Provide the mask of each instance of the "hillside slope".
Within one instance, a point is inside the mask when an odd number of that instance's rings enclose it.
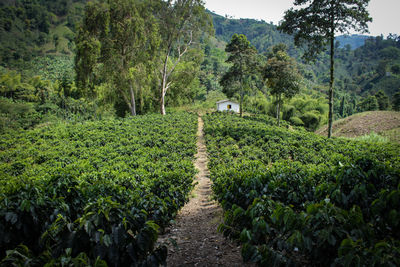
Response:
[[[29,1],[17,0],[4,0],[0,2],[0,65],[4,67],[21,67],[21,63],[30,61],[38,56],[53,55],[59,56],[66,55],[72,57],[74,53],[74,31],[81,20],[83,15],[86,0],[33,0]]]
[[[363,136],[374,132],[386,137],[391,141],[400,143],[400,112],[386,111],[372,111],[360,113],[337,121],[333,124],[333,136],[342,137],[350,137],[350,138]],[[327,126],[325,126],[315,132],[322,135],[327,135]]]

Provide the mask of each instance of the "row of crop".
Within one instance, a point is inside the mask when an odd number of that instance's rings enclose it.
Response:
[[[0,255],[3,260],[1,264],[5,266],[16,264],[35,266],[67,264],[84,266],[88,265],[101,266],[107,264],[113,266],[130,266],[157,265],[164,262],[166,257],[166,247],[154,248],[159,230],[167,225],[175,216],[179,208],[183,206],[192,187],[195,170],[192,162],[196,149],[196,139],[197,121],[195,115],[177,113],[165,117],[156,115],[138,117],[133,119],[101,121],[45,127],[19,133],[3,135],[0,142]]]
[[[225,210],[225,222],[220,228],[225,234],[241,241],[243,245],[242,253],[244,260],[256,262],[261,266],[299,266],[306,265],[311,266],[348,265],[352,264],[367,266],[399,266],[400,259],[400,146],[394,144],[378,145],[335,139],[328,139],[305,132],[284,129],[251,119],[244,119],[228,115],[214,114],[205,116],[205,133],[210,161],[209,166],[215,195]]]

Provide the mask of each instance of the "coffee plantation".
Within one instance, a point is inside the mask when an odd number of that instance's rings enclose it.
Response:
[[[196,149],[197,115],[178,113],[169,116],[151,115],[119,120],[115,119],[101,121],[78,123],[60,123],[59,125],[39,127],[33,130],[3,134],[0,143],[0,248],[1,266],[85,266],[158,266],[166,261],[166,246],[155,246],[159,231],[168,225],[188,199],[188,195],[193,187],[193,179],[196,172],[192,163]]]
[[[373,144],[333,138],[329,139],[301,130],[292,129],[289,125],[279,128],[271,118],[263,121],[261,116],[240,118],[229,114],[212,114],[204,117],[207,146],[210,160],[209,165],[215,196],[225,210],[225,217],[220,229],[224,234],[240,241],[242,245],[242,255],[245,261],[255,262],[261,266],[400,266],[400,146],[393,144]]]

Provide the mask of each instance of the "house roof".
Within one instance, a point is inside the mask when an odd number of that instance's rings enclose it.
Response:
[[[224,100],[223,100],[216,102],[216,104],[225,103],[225,102],[229,102],[237,104],[239,103],[226,99]]]

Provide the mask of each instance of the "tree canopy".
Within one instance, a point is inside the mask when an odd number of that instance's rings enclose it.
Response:
[[[225,51],[230,54],[226,62],[233,64],[229,69],[223,76],[220,81],[221,86],[223,87],[223,92],[229,97],[231,97],[238,92],[240,100],[240,114],[242,117],[243,111],[243,100],[246,90],[248,91],[251,87],[250,85],[252,76],[257,74],[258,68],[257,60],[256,56],[258,51],[250,44],[245,35],[241,34],[234,34],[230,42],[226,47]]]
[[[136,110],[135,91],[139,90],[139,83],[134,74],[137,70],[140,64],[145,65],[154,58],[155,52],[159,45],[158,30],[153,14],[149,10],[149,5],[141,1],[131,0],[121,0],[111,1],[97,0],[99,1],[89,2],[86,8],[84,21],[79,29],[76,41],[77,47],[76,66],[78,83],[82,86],[90,86],[89,82],[95,83],[93,73],[98,69],[98,80],[104,80],[113,84],[115,88],[115,93],[121,97],[129,108],[131,114],[136,116]]]
[[[372,21],[367,10],[369,0],[295,0],[294,5],[299,8],[292,8],[285,12],[284,20],[278,28],[286,33],[294,35],[294,40],[296,45],[306,44],[308,48],[304,55],[305,58],[309,60],[313,58],[322,51],[326,49],[326,45],[330,43],[330,76],[329,99],[329,115],[328,137],[332,136],[333,114],[333,107],[334,61],[334,42],[336,33],[348,33],[350,29],[361,32],[366,32],[368,28],[367,23]]]
[[[169,0],[167,1],[160,1],[160,6],[157,13],[160,26],[160,32],[162,40],[160,48],[160,53],[162,60],[159,82],[160,92],[160,110],[161,114],[165,115],[165,97],[172,84],[172,74],[176,71],[177,67],[191,47],[193,47],[201,34],[205,33],[212,33],[212,23],[210,18],[206,12],[202,0],[179,0],[173,1]]]
[[[269,54],[268,59],[262,73],[267,85],[270,89],[270,93],[276,96],[277,107],[277,111],[276,115],[278,120],[278,126],[280,122],[280,113],[282,102],[282,96],[283,94],[286,98],[290,98],[297,94],[300,90],[300,76],[297,70],[295,60],[289,56],[286,52],[286,46],[282,44],[281,45],[277,45],[272,48],[272,52]]]

